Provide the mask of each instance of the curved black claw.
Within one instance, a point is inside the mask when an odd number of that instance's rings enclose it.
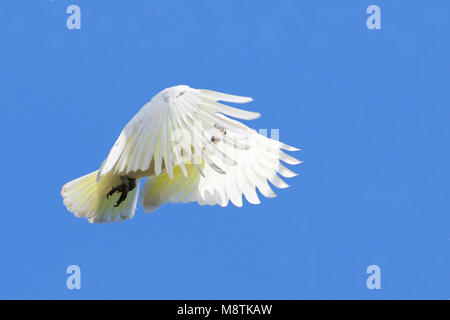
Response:
[[[121,177],[122,184],[113,187],[107,194],[107,198],[110,199],[108,198],[114,194],[114,193],[119,192],[121,193],[119,198],[115,204],[112,206],[117,207],[126,199],[128,192],[132,190],[136,187],[136,183],[135,179],[129,178],[125,176]]]
[[[121,192],[120,196],[118,200],[118,201],[112,206],[117,207],[126,199],[127,195],[127,194],[129,190],[128,186],[125,186]]]
[[[107,197],[109,200],[109,197],[113,195],[116,192],[122,192],[123,190],[123,184],[119,185],[114,187],[108,192]]]

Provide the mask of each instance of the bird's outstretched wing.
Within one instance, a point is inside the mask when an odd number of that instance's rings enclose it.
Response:
[[[249,129],[251,133],[246,140],[250,148],[242,149],[235,149],[225,144],[221,141],[217,143],[226,153],[234,156],[237,165],[229,165],[221,163],[226,174],[221,174],[214,170],[205,163],[200,165],[204,173],[203,177],[191,164],[186,166],[190,176],[186,179],[180,170],[176,170],[172,180],[166,173],[148,178],[140,197],[140,202],[144,209],[149,212],[153,211],[161,204],[168,202],[174,203],[181,202],[197,202],[201,204],[227,206],[230,201],[235,205],[240,207],[243,203],[243,194],[249,203],[256,204],[260,203],[256,190],[266,197],[272,197],[276,196],[269,183],[278,188],[285,188],[289,186],[278,176],[291,177],[297,175],[284,166],[280,161],[293,165],[301,162],[281,150],[295,151],[300,150],[259,134],[255,131]]]
[[[125,127],[99,170],[98,180],[107,173],[113,173],[119,175],[127,175],[133,172],[148,172],[152,175],[158,176],[165,171],[171,179],[174,174],[174,169],[177,165],[186,178],[188,174],[185,163],[189,162],[193,163],[197,171],[201,174],[201,169],[196,163],[206,163],[205,170],[212,170],[219,174],[225,174],[223,167],[227,165],[232,166],[236,165],[236,161],[224,151],[226,144],[233,145],[233,148],[244,149],[248,148],[244,141],[252,131],[242,124],[222,115],[248,120],[259,117],[259,113],[245,111],[216,102],[219,101],[242,103],[252,101],[251,98],[231,95],[207,90],[195,89],[185,86],[176,86],[164,90],[158,94],[139,111]],[[215,143],[223,139],[226,134],[226,143]]]

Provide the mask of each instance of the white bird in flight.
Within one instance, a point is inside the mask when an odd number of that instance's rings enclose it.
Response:
[[[196,89],[183,85],[179,85],[165,89],[153,97],[150,102],[146,103],[124,128],[108,155],[98,170],[67,183],[63,187],[61,193],[64,203],[68,210],[78,217],[86,217],[90,223],[119,222],[133,217],[137,206],[140,182],[143,178],[147,178],[138,200],[146,212],[151,212],[164,203],[178,203],[197,202],[201,205],[218,205],[225,207],[230,202],[239,207],[243,205],[242,194],[250,204],[260,204],[256,189],[266,197],[276,197],[268,182],[278,188],[285,188],[289,186],[276,174],[286,177],[292,177],[296,174],[281,164],[280,160],[293,166],[301,162],[281,150],[298,151],[298,149],[262,135],[256,131],[229,117],[247,120],[258,118],[260,114],[239,109],[219,103],[218,101],[237,103],[251,102],[252,98],[232,95],[201,89]]]

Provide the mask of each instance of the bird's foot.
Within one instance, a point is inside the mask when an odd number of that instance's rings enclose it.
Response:
[[[128,192],[133,190],[136,186],[136,179],[132,178],[128,178],[127,176],[121,176],[120,178],[122,182],[120,185],[115,186],[108,192],[107,196],[108,200],[110,196],[117,192],[120,192],[120,196],[118,200],[113,207],[117,207],[126,199]]]

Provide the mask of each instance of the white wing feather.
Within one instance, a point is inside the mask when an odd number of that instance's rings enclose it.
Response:
[[[252,98],[235,96],[207,90],[195,89],[185,86],[177,86],[164,90],[152,98],[132,119],[123,130],[100,169],[98,175],[98,180],[107,173],[111,172],[118,175],[125,175],[131,172],[144,171],[149,170],[153,164],[155,174],[159,175],[165,170],[172,177],[174,167],[179,165],[183,168],[184,157],[194,158],[198,154],[212,168],[220,173],[224,173],[223,169],[218,165],[217,155],[223,154],[207,137],[207,131],[216,132],[215,127],[219,126],[226,127],[229,134],[238,146],[243,144],[239,141],[244,139],[249,132],[248,128],[239,123],[225,117],[221,117],[220,113],[242,119],[253,119],[259,117],[259,113],[246,111],[224,105],[217,102],[218,100],[241,103],[252,101]]]
[[[218,204],[222,206],[227,206],[229,201],[238,207],[242,206],[242,197],[244,196],[249,203],[256,204],[260,203],[256,190],[257,188],[264,197],[275,197],[276,195],[272,189],[268,182],[278,188],[286,188],[289,186],[278,175],[289,178],[297,175],[283,165],[280,160],[293,165],[301,163],[300,161],[284,153],[281,149],[296,149],[280,143],[277,141],[263,136],[252,130],[253,134],[248,137],[248,141],[250,148],[246,150],[233,149],[227,145],[227,154],[232,153],[237,165],[235,166],[224,166],[227,175],[220,175],[206,166],[204,169],[205,176],[200,178],[198,187],[199,193],[196,201],[202,204]]]
[[[180,172],[176,173],[173,179],[169,178],[167,174],[152,177],[147,180],[142,193],[140,201],[146,211],[153,211],[161,204],[167,202],[175,203],[180,202],[197,202],[202,205],[215,205],[226,206],[230,202],[239,207],[243,205],[243,195],[249,203],[256,204],[260,203],[256,190],[266,197],[272,197],[276,196],[269,183],[278,188],[285,188],[289,186],[278,176],[291,177],[297,175],[282,164],[280,160],[289,164],[294,165],[301,163],[300,161],[280,150],[300,150],[258,134],[255,130],[248,129],[252,132],[247,136],[248,149],[238,149],[228,145],[223,141],[216,143],[222,145],[224,152],[236,161],[236,165],[219,164],[224,168],[225,174],[220,174],[206,163],[202,163],[203,177],[190,166],[188,178],[183,177]]]

